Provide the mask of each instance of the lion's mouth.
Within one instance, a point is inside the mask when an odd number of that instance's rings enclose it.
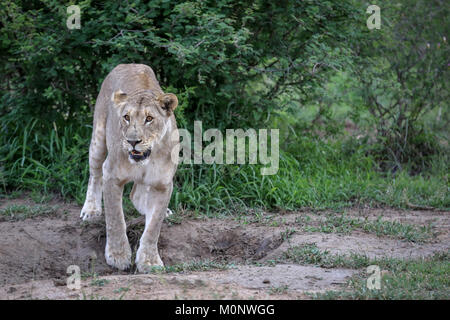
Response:
[[[136,161],[140,161],[146,159],[151,154],[151,150],[150,148],[143,152],[138,151],[134,149],[130,151],[129,150],[129,154],[130,158]]]

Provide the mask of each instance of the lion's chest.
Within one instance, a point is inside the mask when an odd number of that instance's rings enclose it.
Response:
[[[149,159],[149,161],[142,163],[130,163],[132,161],[122,162],[120,166],[115,166],[112,164],[108,169],[109,172],[104,172],[104,175],[110,178],[116,179],[124,183],[134,182],[140,184],[152,186],[154,185],[165,184],[171,181],[172,177],[170,173],[171,169],[167,167],[167,163],[160,161]],[[165,177],[169,178],[170,181],[165,181]]]

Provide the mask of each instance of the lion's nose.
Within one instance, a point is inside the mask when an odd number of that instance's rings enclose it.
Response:
[[[139,143],[143,141],[141,140],[127,140],[127,142],[133,146],[133,148]]]

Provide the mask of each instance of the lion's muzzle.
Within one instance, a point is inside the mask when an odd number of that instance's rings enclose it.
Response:
[[[149,157],[151,153],[151,148],[150,148],[143,152],[138,151],[134,149],[130,151],[129,150],[129,155],[131,159],[135,160],[137,162],[145,159]]]

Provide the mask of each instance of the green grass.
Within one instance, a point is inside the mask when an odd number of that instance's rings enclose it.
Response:
[[[273,176],[259,176],[259,166],[218,166],[180,167],[177,179],[177,187],[174,192],[172,203],[175,208],[182,206],[208,214],[215,213],[247,211],[249,208],[284,209],[292,210],[307,207],[315,209],[340,208],[350,207],[364,203],[373,206],[386,205],[394,207],[408,208],[410,204],[436,207],[441,208],[448,208],[450,203],[447,182],[438,177],[430,177],[428,181],[423,177],[418,176],[412,177],[402,173],[396,177],[384,177],[369,168],[365,168],[363,172],[359,172],[358,165],[341,161],[339,165],[332,163],[315,168],[304,167],[292,156],[285,154],[282,157],[278,174]]]
[[[10,205],[5,208],[0,210],[0,221],[15,221],[22,220],[39,216],[45,216],[56,215],[58,212],[58,206],[38,205],[29,206],[27,205]]]
[[[206,260],[204,261],[196,261],[188,262],[180,264],[176,264],[162,267],[158,266],[152,267],[149,271],[149,273],[161,274],[162,273],[177,273],[197,271],[221,270],[225,270],[234,267],[234,265],[220,262]]]
[[[106,279],[103,279],[95,278],[91,281],[90,285],[93,286],[102,287],[109,283],[110,281]]]
[[[365,268],[371,265],[377,265],[381,268],[385,268],[389,269],[408,261],[400,259],[388,257],[376,258],[371,258],[366,255],[354,253],[346,254],[333,254],[326,250],[319,249],[315,243],[308,243],[300,246],[292,246],[284,253],[280,260],[281,262],[285,261],[300,264],[314,265],[325,268],[343,268],[358,269]]]
[[[172,202],[173,208],[183,207],[208,214],[233,213],[262,208],[267,210],[280,209],[292,210],[306,207],[314,209],[337,209],[365,204],[371,206],[386,206],[409,208],[413,205],[434,207],[444,209],[450,207],[450,199],[447,179],[442,168],[434,175],[410,176],[405,171],[392,176],[378,172],[372,159],[366,155],[363,149],[350,149],[339,142],[328,142],[314,141],[306,138],[299,141],[297,147],[300,151],[281,152],[279,173],[272,176],[260,176],[260,166],[240,165],[207,166],[205,165],[181,166],[178,171]]]
[[[285,294],[287,293],[289,288],[288,285],[282,285],[278,287],[271,287],[268,291],[269,294],[272,295],[278,295]]]
[[[86,294],[83,290],[82,292],[82,296],[77,299],[80,300],[122,300],[124,297],[125,293],[123,293],[117,297],[110,297],[102,296],[98,294],[93,294],[95,293]]]
[[[283,253],[282,259],[291,262],[298,264],[308,264],[331,268],[332,267],[337,267],[332,259],[331,259],[328,251],[321,251],[316,245],[312,243],[313,244],[306,244],[302,246],[296,246],[290,247],[287,251]]]
[[[372,259],[364,255],[352,253],[348,255],[331,254],[328,250],[321,250],[314,243],[310,243],[299,246],[295,246],[291,247],[285,252],[283,254],[280,261],[286,261],[304,265],[313,265],[325,268],[344,268],[359,269],[374,264],[388,264],[392,259],[384,258],[386,259]]]
[[[193,215],[204,214],[211,216],[254,210],[293,210],[301,208],[324,209],[335,209],[363,205],[408,208],[412,206],[425,206],[448,210],[450,206],[450,195],[448,181],[448,158],[437,160],[435,167],[420,175],[412,176],[405,171],[394,174],[379,172],[376,163],[368,154],[367,147],[346,141],[324,141],[303,137],[280,152],[280,164],[278,174],[263,177],[260,172],[262,165],[180,165],[175,180],[175,186],[170,205],[176,211],[190,211]],[[31,190],[34,195],[58,194],[67,199],[83,204],[89,174],[88,165],[88,150],[91,131],[91,125],[72,124],[61,128],[51,125],[44,130],[38,122],[31,121],[0,138],[0,189],[3,197],[16,190]],[[125,200],[126,213],[135,214],[129,200]],[[126,186],[125,197],[132,187]]]
[[[381,260],[369,263],[376,264],[386,271],[382,272],[381,285],[381,289],[367,289],[367,282],[368,275],[361,272],[349,281],[349,289],[341,291],[329,291],[325,293],[312,295],[315,299],[367,299],[394,300],[405,299],[410,300],[441,299],[448,300],[450,297],[450,255],[447,253],[440,253],[428,258],[412,260],[403,260],[393,259],[389,261],[385,261]]]
[[[326,268],[348,268],[360,271],[348,281],[348,289],[316,294],[310,295],[317,299],[432,299],[450,299],[450,254],[446,252],[436,254],[427,258],[411,259],[385,258],[370,258],[364,255],[358,254],[343,255],[333,254],[326,250],[321,250],[313,243],[292,247],[286,251],[280,261],[287,261],[300,264],[313,265]],[[381,269],[381,286],[380,290],[367,288],[367,280],[370,275],[366,273],[366,268],[374,264]]]
[[[434,235],[431,224],[423,226],[418,226],[392,221],[382,220],[382,217],[379,217],[375,220],[362,219],[348,216],[344,214],[328,214],[325,218],[315,222],[308,216],[297,217],[296,221],[302,228],[303,231],[310,232],[335,233],[341,233],[348,234],[355,230],[359,230],[379,236],[389,236],[400,239],[420,243],[428,241],[432,239]]]
[[[114,293],[125,293],[129,291],[131,289],[128,287],[121,287],[119,288],[114,290]]]

